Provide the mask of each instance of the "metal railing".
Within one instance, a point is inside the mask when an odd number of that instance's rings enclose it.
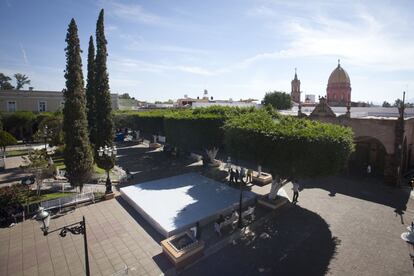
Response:
[[[59,198],[51,200],[40,202],[40,206],[45,208],[47,211],[48,209],[61,208],[70,205],[76,205],[79,203],[90,201],[94,202],[95,200],[94,193],[92,192],[88,192],[86,193],[78,194]]]

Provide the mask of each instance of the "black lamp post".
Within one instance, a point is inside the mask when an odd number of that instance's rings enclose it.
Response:
[[[49,136],[50,132],[47,125],[46,124],[43,131],[44,137],[45,147],[45,151],[47,151],[47,140]]]
[[[239,214],[238,227],[241,229],[243,227],[242,218],[242,200],[243,196],[242,181],[240,181],[240,186],[239,184],[240,189],[239,206]]]
[[[86,276],[90,275],[88,252],[87,238],[85,217],[83,215],[82,221],[71,224],[54,230],[50,232],[48,231],[49,227],[50,219],[50,215],[43,207],[39,207],[38,213],[35,218],[39,223],[42,231],[45,236],[53,232],[60,230],[59,236],[65,237],[68,231],[69,232],[75,235],[82,234],[84,239],[85,262],[85,270]]]
[[[414,267],[414,223],[412,222],[410,226],[407,227],[408,232],[405,232],[401,234],[401,239],[405,241],[408,247],[410,259],[411,259],[413,267]]]
[[[117,150],[116,146],[110,147],[106,146],[104,148],[100,147],[98,150],[98,156],[101,158],[107,158],[111,159],[116,157],[117,151]],[[105,169],[107,174],[106,185],[106,190],[105,194],[111,194],[112,192],[112,184],[110,178],[110,169],[112,168],[106,167]],[[113,164],[112,161],[111,164]]]

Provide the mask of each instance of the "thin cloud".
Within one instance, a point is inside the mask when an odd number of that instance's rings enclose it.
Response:
[[[175,71],[188,73],[196,75],[209,76],[214,75],[214,72],[201,67],[188,65],[174,65],[164,64],[150,63],[135,59],[123,58],[113,60],[114,66],[117,71],[124,70],[127,72],[131,72],[131,70],[138,71],[150,72],[155,73],[163,73],[169,71]]]
[[[176,45],[161,45],[153,43],[147,41],[141,36],[134,36],[127,34],[121,34],[120,37],[126,41],[125,45],[126,49],[136,51],[147,51],[170,52],[174,53],[197,54],[205,54],[209,53],[207,50],[184,47]]]
[[[22,43],[18,44],[20,45],[20,47],[24,63],[26,64],[24,65],[29,65],[29,62],[27,57],[26,52],[24,48]]]
[[[164,18],[152,13],[145,10],[141,5],[135,4],[126,4],[114,1],[108,1],[104,2],[109,6],[109,13],[117,17],[128,21],[137,22],[149,25],[168,25],[169,22]]]
[[[273,52],[261,53],[235,64],[232,68],[245,68],[263,60],[287,58],[322,57],[341,57],[351,64],[376,70],[392,71],[397,70],[414,70],[414,42],[409,34],[400,27],[411,23],[401,18],[395,19],[395,11],[378,15],[361,5],[357,5],[352,8],[351,18],[346,18],[339,19],[333,16],[322,15],[314,10],[308,10],[307,17],[299,18],[292,16],[285,16],[280,30],[284,30],[281,34],[288,39],[287,47]],[[249,10],[248,15],[272,17],[274,10],[268,7],[262,6]]]

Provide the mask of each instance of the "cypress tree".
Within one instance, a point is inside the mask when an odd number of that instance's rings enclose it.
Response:
[[[96,93],[95,84],[96,86],[95,79],[95,49],[92,35],[90,36],[88,52],[88,63],[87,68],[88,72],[87,76],[86,97],[87,115],[89,131],[89,138],[92,145],[95,145],[97,136],[96,133]]]
[[[113,123],[111,115],[112,109],[106,62],[107,60],[107,52],[106,45],[107,43],[104,32],[104,10],[102,9],[97,20],[96,35],[96,45],[97,49],[95,63],[95,68],[96,76],[95,74],[96,92],[96,124],[97,132],[95,148],[97,149],[101,147],[112,146],[114,136]],[[108,171],[114,166],[114,158],[96,158],[98,166]],[[94,154],[98,154],[96,150]]]
[[[78,186],[82,189],[84,183],[90,179],[93,163],[93,158],[89,142],[87,123],[85,94],[84,87],[84,82],[82,70],[81,52],[78,34],[78,29],[75,21],[73,18],[69,25],[66,39],[67,47],[65,48],[66,54],[66,68],[65,72],[66,86],[64,93],[65,103],[63,111],[64,115],[63,125],[65,145],[64,154],[64,160],[69,181],[72,186]]]

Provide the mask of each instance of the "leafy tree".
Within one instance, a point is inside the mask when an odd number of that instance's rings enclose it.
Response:
[[[36,115],[32,112],[28,111],[18,111],[4,116],[4,128],[9,132],[19,139],[30,139],[32,134],[33,125],[36,119]]]
[[[10,145],[16,144],[17,142],[17,141],[14,136],[7,132],[2,130],[0,130],[0,147],[2,148],[3,152],[3,158],[7,157],[6,156],[6,147]]]
[[[42,141],[46,138],[50,145],[55,146],[62,145],[64,141],[63,140],[63,116],[62,112],[56,112],[42,118],[38,126],[38,130],[34,136],[37,141]],[[46,137],[45,136],[46,133]]]
[[[95,149],[106,146],[111,147],[113,142],[114,136],[113,123],[111,115],[112,110],[110,92],[107,69],[106,63],[107,59],[107,50],[106,45],[107,43],[104,32],[104,12],[103,8],[100,12],[97,22],[96,29],[96,45],[97,49],[95,63],[95,68],[96,76],[95,74],[96,88],[96,118],[97,122],[96,127],[97,133]],[[114,157],[97,157],[97,151],[95,150],[96,159],[98,166],[106,170],[109,177],[109,170],[113,168],[115,161]]]
[[[79,186],[81,191],[84,183],[90,179],[93,165],[93,159],[89,141],[87,123],[85,94],[84,87],[84,82],[82,70],[81,52],[78,34],[78,29],[75,21],[73,18],[69,25],[66,39],[67,47],[65,48],[66,54],[66,68],[65,72],[66,86],[64,93],[65,103],[63,113],[64,115],[63,126],[65,146],[64,153],[64,159],[69,181],[72,186]]]
[[[23,86],[27,84],[27,85],[30,84],[31,81],[30,80],[26,75],[18,73],[17,72],[14,76],[16,80],[16,90],[19,90],[24,87]]]
[[[14,89],[14,86],[10,83],[11,79],[11,78],[7,76],[2,73],[0,73],[0,90],[9,90]]]
[[[393,105],[393,107],[401,107],[403,102],[402,101],[402,100],[398,98],[397,101],[396,99]],[[414,105],[414,104],[410,103],[407,103],[407,101],[404,105],[406,108],[411,107],[413,107]]]
[[[306,178],[334,174],[343,169],[354,147],[352,129],[340,126],[275,114],[271,114],[266,110],[262,109],[257,111],[243,114],[229,118],[225,125],[225,139],[226,149],[237,159],[249,160],[268,168],[273,176],[271,198],[275,197],[279,188],[288,181],[297,178]]]
[[[391,104],[386,101],[384,101],[382,105],[382,107],[391,107]]]
[[[8,220],[12,218],[12,215],[16,213],[21,211],[21,205],[27,202],[31,195],[31,191],[27,185],[19,184],[13,184],[15,185],[0,187],[0,221]]]
[[[97,124],[96,117],[96,112],[97,108],[96,101],[96,94],[95,71],[95,50],[92,36],[90,36],[88,52],[88,64],[87,69],[88,67],[87,83],[86,90],[87,112],[88,123],[89,133],[89,138],[92,145],[95,145],[97,137],[97,133],[96,124]]]
[[[275,92],[270,92],[266,93],[264,98],[262,102],[263,105],[267,105],[269,104],[278,110],[283,110],[292,108],[292,103],[290,95],[284,92],[274,91]]]
[[[24,157],[24,164],[22,168],[35,176],[36,185],[37,191],[37,195],[40,195],[42,185],[44,180],[53,176],[56,170],[55,165],[50,161],[51,159],[45,150],[36,150],[29,153],[28,157]]]
[[[120,95],[119,94],[119,99],[131,99],[130,95],[128,93],[124,93]]]

